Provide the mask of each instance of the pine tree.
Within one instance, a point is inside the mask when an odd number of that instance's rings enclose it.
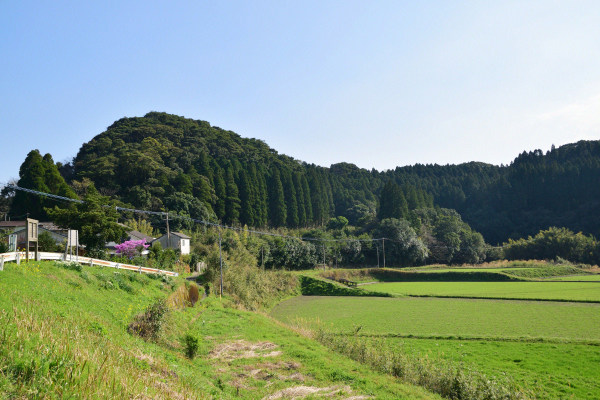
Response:
[[[298,227],[299,223],[298,210],[298,205],[296,196],[296,192],[290,170],[284,170],[284,172],[282,175],[282,183],[284,190],[284,195],[286,203],[287,211],[286,225],[289,227]]]
[[[252,175],[256,175],[257,187],[257,194],[256,198],[257,202],[257,211],[255,215],[257,219],[256,226],[265,226],[268,224],[269,216],[269,198],[266,181],[266,173],[262,166],[255,168],[252,163],[250,169]]]
[[[251,226],[255,226],[254,208],[255,202],[254,195],[250,181],[248,175],[243,168],[240,173],[239,197],[241,202],[240,217],[240,223]]]
[[[270,188],[270,221],[273,226],[285,226],[287,215],[283,186],[280,177],[279,169],[274,168],[272,174]]]
[[[216,196],[215,209],[215,213],[220,220],[223,220],[225,216],[226,187],[224,178],[223,177],[223,170],[219,168],[215,172],[215,192]]]
[[[235,182],[234,176],[233,167],[229,167],[226,172],[226,190],[225,211],[225,215],[224,219],[226,223],[233,225],[239,221],[240,211],[240,204],[239,191],[237,186]]]
[[[71,198],[77,198],[75,192],[69,187],[60,174],[50,154],[46,154],[43,158],[37,149],[29,152],[19,171],[20,178],[18,182],[18,186],[46,193],[49,193]],[[10,215],[21,219],[27,216],[43,220],[48,217],[44,208],[53,206],[60,203],[59,201],[20,191],[16,191],[10,211]]]
[[[302,189],[304,196],[304,202],[306,213],[306,221],[305,226],[313,222],[313,211],[312,206],[311,195],[309,185],[305,174],[301,174],[301,181]]]
[[[399,186],[395,183],[389,180],[384,186],[381,192],[378,212],[377,217],[381,220],[388,218],[394,218],[398,219],[405,218],[408,213],[408,205],[403,193]]]
[[[306,226],[307,222],[306,217],[305,198],[300,176],[300,173],[295,172],[293,176],[293,184],[296,190],[296,197],[298,204],[298,226]]]

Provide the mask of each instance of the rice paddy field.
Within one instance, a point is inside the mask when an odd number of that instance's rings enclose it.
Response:
[[[395,295],[422,296],[439,296],[462,297],[519,299],[600,302],[600,281],[580,282],[542,282],[518,281],[516,282],[400,282],[380,283],[363,286],[363,289],[389,293]],[[590,276],[591,279],[597,276]]]
[[[556,268],[552,265],[503,267],[503,273],[516,272],[513,276],[522,275],[522,281],[491,282],[441,282],[437,281],[383,282],[359,286],[364,289],[394,294],[392,298],[364,297],[303,296],[286,300],[274,308],[271,313],[273,317],[288,324],[324,331],[384,349],[425,360],[433,365],[449,363],[465,371],[474,371],[483,374],[491,380],[510,381],[522,389],[527,398],[548,399],[600,399],[600,275],[568,268]],[[441,273],[462,271],[466,273],[499,270],[499,268],[467,268],[430,267],[415,269],[411,272]]]

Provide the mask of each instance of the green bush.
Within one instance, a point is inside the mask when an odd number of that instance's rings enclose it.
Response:
[[[139,336],[146,340],[156,340],[164,321],[164,318],[168,311],[167,305],[163,299],[159,299],[147,308],[144,313],[136,315],[133,320],[129,325],[127,330],[130,334],[134,334]]]
[[[391,297],[391,294],[387,293],[373,292],[368,292],[361,289],[353,289],[329,282],[306,276],[300,276],[300,283],[301,293],[304,295],[331,296],[361,296],[384,297]]]
[[[198,350],[199,344],[198,338],[190,334],[186,334],[183,341],[184,343],[185,350],[185,354],[189,359],[193,359],[195,356]]]

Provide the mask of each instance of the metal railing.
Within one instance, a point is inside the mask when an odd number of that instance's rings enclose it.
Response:
[[[169,276],[178,276],[178,272],[138,266],[134,265],[115,262],[99,259],[74,255],[66,255],[62,253],[39,252],[39,260],[51,260],[76,262],[85,265],[93,265],[128,270],[141,273],[156,274],[163,274]],[[13,252],[0,254],[0,272],[4,266],[4,262],[14,261],[18,264],[27,258],[27,254],[24,252]],[[29,252],[29,260],[35,260],[35,252]]]

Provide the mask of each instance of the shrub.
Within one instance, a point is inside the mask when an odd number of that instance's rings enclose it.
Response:
[[[159,299],[147,308],[144,313],[136,315],[133,320],[129,325],[127,329],[130,334],[134,334],[139,336],[146,340],[156,340],[163,323],[165,315],[167,314],[168,310],[165,300]]]
[[[198,338],[190,334],[186,334],[184,338],[185,354],[189,359],[193,359],[195,356],[198,350],[199,344]]]
[[[198,302],[199,298],[199,288],[197,284],[193,283],[191,283],[189,287],[188,294],[189,292],[189,301],[192,307]]]

